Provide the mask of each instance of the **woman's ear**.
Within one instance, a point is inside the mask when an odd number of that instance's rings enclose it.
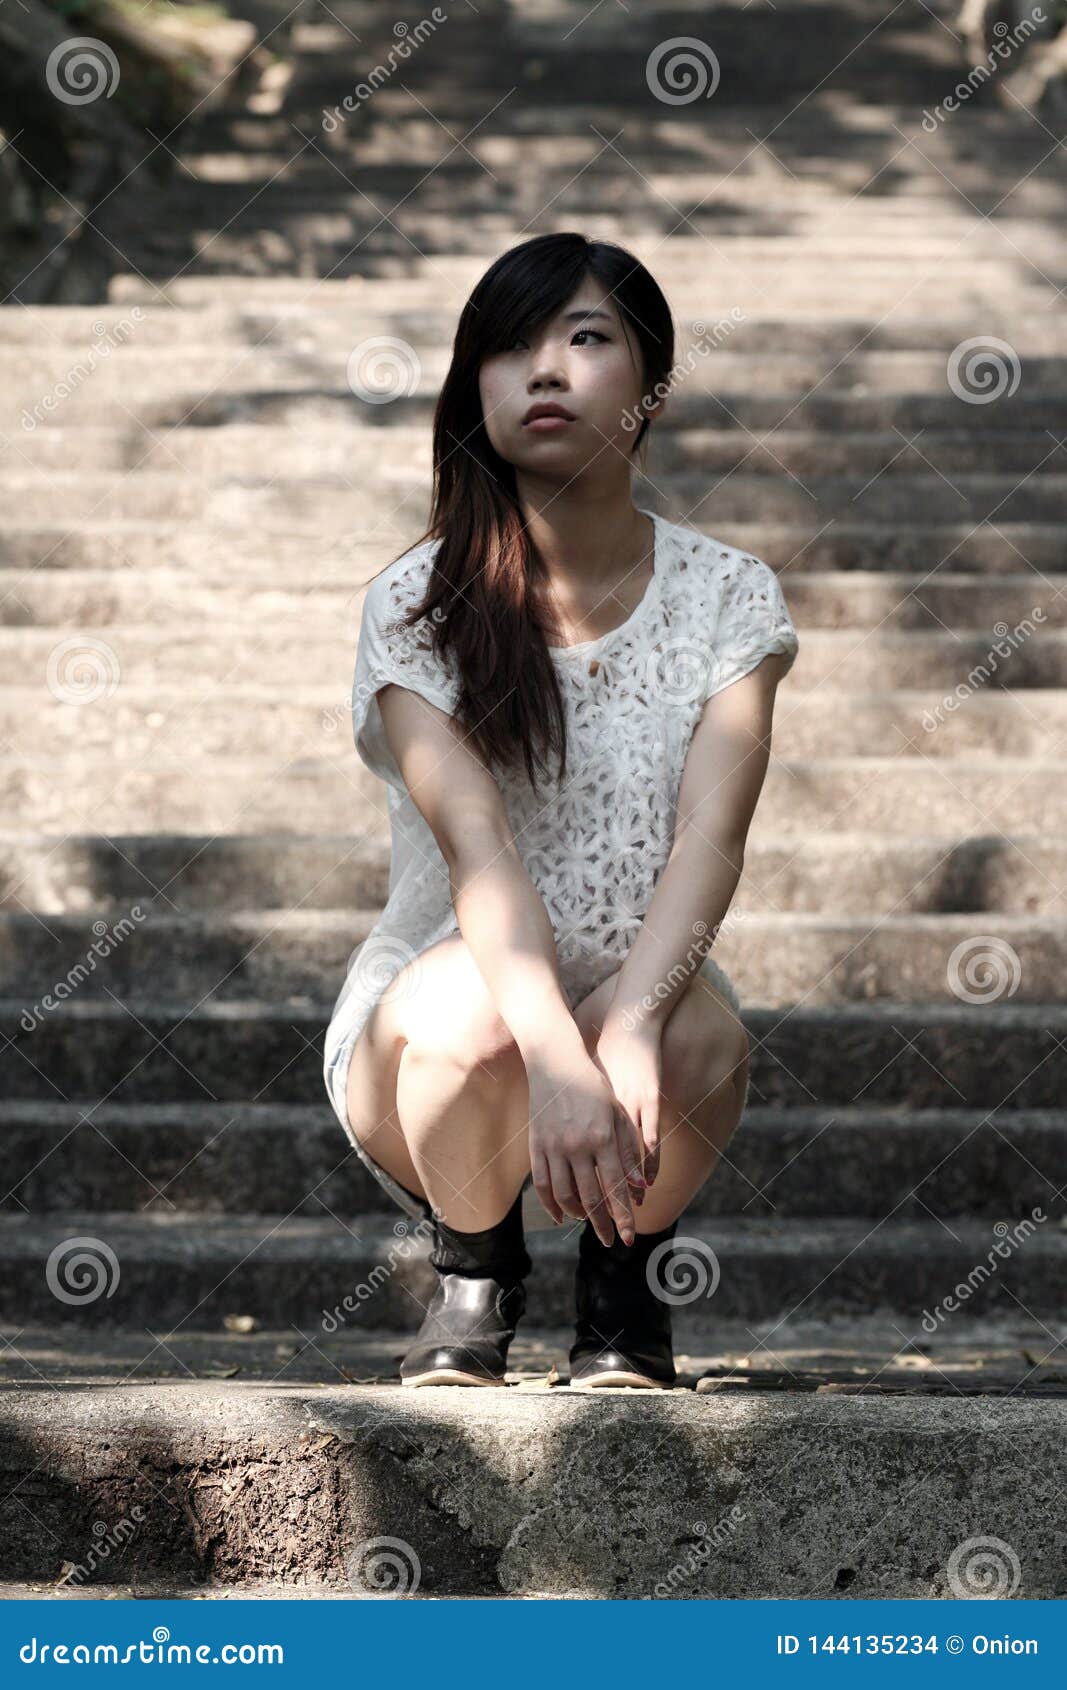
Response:
[[[666,404],[666,397],[650,398],[642,405],[642,412],[651,424],[659,419],[663,412]]]

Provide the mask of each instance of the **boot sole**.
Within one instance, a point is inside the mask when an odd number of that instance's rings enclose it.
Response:
[[[424,1373],[401,1378],[401,1384],[410,1387],[450,1385],[457,1386],[490,1387],[503,1387],[507,1382],[502,1378],[498,1379],[475,1375],[458,1369],[443,1368],[430,1370]]]
[[[620,1371],[606,1371],[585,1380],[571,1381],[570,1388],[576,1390],[592,1390],[604,1387],[619,1386],[646,1389],[671,1390],[673,1386],[664,1381],[659,1381],[638,1373],[618,1370]]]

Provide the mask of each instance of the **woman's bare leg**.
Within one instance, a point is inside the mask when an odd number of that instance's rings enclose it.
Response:
[[[354,1048],[345,1096],[352,1130],[372,1158],[407,1189],[427,1199],[447,1224],[460,1231],[477,1231],[496,1224],[509,1211],[530,1167],[528,1147],[528,1084],[522,1058],[461,935],[453,935],[428,948],[402,970],[369,1019]]]
[[[458,1230],[473,1231],[494,1225],[507,1213],[528,1172],[528,1084],[522,1059],[461,936],[453,935],[426,950],[403,970],[374,1011],[355,1046],[348,1076],[347,1107],[353,1130],[372,1158],[404,1186],[439,1209],[444,1220]],[[748,1036],[731,1006],[703,975],[696,974],[663,1026],[660,1173],[634,1218],[638,1233],[659,1231],[682,1213],[714,1170],[739,1121],[748,1076]],[[616,970],[575,1008],[575,1019],[592,1055],[619,976]]]

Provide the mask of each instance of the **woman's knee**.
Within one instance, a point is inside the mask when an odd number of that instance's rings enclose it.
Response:
[[[748,1034],[732,1008],[711,991],[697,984],[686,993],[665,1023],[662,1040],[663,1087],[684,1111],[707,1100],[731,1097],[744,1069],[749,1050]]]
[[[495,1010],[490,1007],[450,1013],[447,1018],[435,1016],[415,1018],[403,1050],[402,1063],[409,1073],[439,1077],[441,1083],[451,1090],[457,1087],[480,1089],[496,1095],[502,1086],[513,1084],[525,1072],[520,1053],[510,1030]]]

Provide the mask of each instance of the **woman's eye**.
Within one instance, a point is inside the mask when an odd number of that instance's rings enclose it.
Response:
[[[609,337],[599,331],[587,328],[574,331],[573,340],[580,336],[595,335],[597,340],[607,343]],[[526,344],[521,337],[517,337],[503,350],[511,352]]]

